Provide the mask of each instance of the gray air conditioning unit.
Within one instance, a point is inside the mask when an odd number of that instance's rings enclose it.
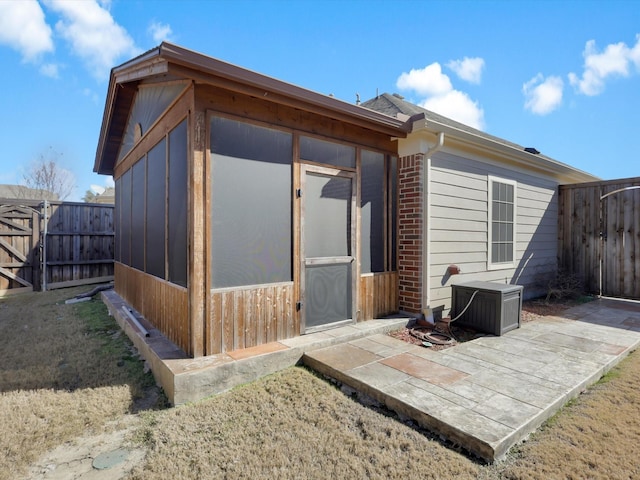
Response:
[[[499,336],[520,326],[523,290],[523,286],[477,281],[452,286],[452,301],[451,318],[455,318],[469,305],[463,315],[454,324],[472,328],[479,331]],[[470,303],[472,297],[476,291],[478,292]]]

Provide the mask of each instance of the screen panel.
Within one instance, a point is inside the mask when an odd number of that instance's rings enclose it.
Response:
[[[351,255],[351,213],[352,179],[337,176],[333,177],[308,173],[305,180],[304,246],[305,258],[322,257],[335,257]]]
[[[213,116],[211,123],[212,202],[212,285],[217,288],[291,281],[292,277],[291,185],[292,179],[292,137],[290,133]]]
[[[187,213],[188,186],[187,177],[188,173],[187,154],[187,121],[183,120],[169,135],[169,155],[168,200],[168,278],[170,282],[187,287]]]
[[[131,203],[131,261],[130,265],[134,268],[144,271],[144,230],[145,202],[145,169],[146,157],[143,157],[132,166]]]
[[[355,147],[336,143],[305,136],[301,136],[299,141],[300,143],[300,159],[341,167],[356,168],[356,152]]]
[[[121,185],[121,191],[120,198],[121,202],[120,213],[120,232],[119,236],[120,240],[120,254],[121,262],[126,265],[131,265],[131,208],[131,169],[129,169],[120,177]]]
[[[115,194],[114,217],[114,230],[115,234],[114,245],[114,260],[120,263],[121,259],[120,245],[121,239],[121,225],[120,221],[121,201],[121,196],[122,182],[120,177],[114,181],[115,185]]]
[[[385,154],[363,150],[361,157],[361,253],[361,273],[383,272],[385,268],[384,259],[385,232],[384,227],[385,199],[384,193],[385,175]]]
[[[146,273],[165,279],[165,214],[166,192],[166,142],[164,138],[150,150],[147,157],[146,196],[146,217],[145,221],[146,231]]]
[[[312,328],[352,318],[351,281],[351,263],[306,266],[305,271],[305,329]]]

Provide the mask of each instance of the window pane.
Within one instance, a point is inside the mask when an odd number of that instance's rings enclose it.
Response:
[[[216,288],[290,281],[292,277],[291,258],[291,188],[292,136],[288,133],[235,121],[213,117],[211,123],[212,175],[212,284]],[[234,156],[245,155],[250,158]]]
[[[385,169],[384,154],[362,151],[361,196],[361,273],[384,272],[384,212],[385,208],[384,199],[384,181]]]
[[[506,202],[513,203],[514,199],[513,194],[514,196],[514,189],[513,185],[507,184],[505,184],[505,199],[504,199]]]
[[[340,177],[332,177],[309,174],[306,177],[305,194],[305,223],[304,244],[306,257],[328,257],[347,256],[351,255],[350,246],[351,197],[351,179]]]
[[[131,266],[137,269],[144,271],[144,226],[145,204],[145,156],[132,166],[131,215]]]
[[[147,159],[147,185],[146,218],[145,222],[146,230],[146,273],[165,279],[165,213],[166,191],[166,143],[164,139],[149,151]]]
[[[130,245],[131,229],[131,169],[128,169],[121,177],[121,196],[120,194],[121,205],[120,212],[121,216],[120,231],[118,235],[120,240],[121,258],[121,262],[126,265],[131,265]]]
[[[505,227],[506,227],[505,231],[504,240],[508,242],[513,242],[514,238],[513,237],[513,224],[506,224]]]
[[[493,243],[492,246],[492,262],[496,263],[500,262],[499,255],[499,244],[497,243]]]
[[[505,245],[505,262],[512,262],[513,260],[513,245],[512,243],[508,243],[506,244]]]
[[[168,207],[168,280],[173,283],[187,287],[187,168],[187,121],[185,120],[169,133],[169,146]]]
[[[514,207],[515,189],[514,185],[491,180],[491,196],[492,200],[491,231],[492,240],[490,260],[491,263],[507,263],[513,261],[514,234],[515,214]]]
[[[300,136],[300,157],[305,160],[337,166],[355,168],[356,164],[356,153],[354,147],[303,136]]]

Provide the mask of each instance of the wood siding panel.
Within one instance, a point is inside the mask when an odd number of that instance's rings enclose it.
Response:
[[[552,179],[547,179],[475,159],[471,159],[441,151],[433,156],[431,174],[431,214],[430,277],[429,282],[431,307],[450,308],[451,284],[477,280],[524,285],[524,294],[528,298],[545,294],[547,283],[555,276],[557,265],[557,183]],[[517,181],[516,216],[516,252],[515,267],[495,270],[488,270],[488,175]],[[452,276],[448,274],[448,267],[452,264],[459,266],[462,274]]]
[[[359,291],[360,295],[359,303],[360,307],[360,321],[369,320],[379,318],[394,313],[398,312],[398,276],[397,272],[386,272],[382,273],[365,274],[360,277]]]
[[[298,326],[292,326],[292,319],[294,318],[293,283],[283,283],[238,289],[228,289],[212,290],[210,297],[210,315],[208,319],[207,331],[214,332],[209,342],[212,350],[206,354],[222,353],[256,346],[270,342],[290,338],[299,330]]]
[[[190,349],[191,344],[189,332],[188,321],[187,289],[170,283],[153,276],[124,265],[120,263],[115,263],[115,288],[117,293],[132,307],[165,336],[189,355],[193,355]]]

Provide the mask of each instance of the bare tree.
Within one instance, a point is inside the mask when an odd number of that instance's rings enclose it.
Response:
[[[57,161],[61,155],[50,148],[48,156],[41,154],[39,159],[33,162],[24,176],[24,185],[37,191],[40,195],[42,199],[55,199],[64,200],[72,193],[75,187],[75,178],[71,172],[61,167]],[[52,193],[55,198],[52,198]]]
[[[86,190],[85,194],[82,199],[84,202],[89,203],[95,203],[97,198],[97,194],[90,189]]]

